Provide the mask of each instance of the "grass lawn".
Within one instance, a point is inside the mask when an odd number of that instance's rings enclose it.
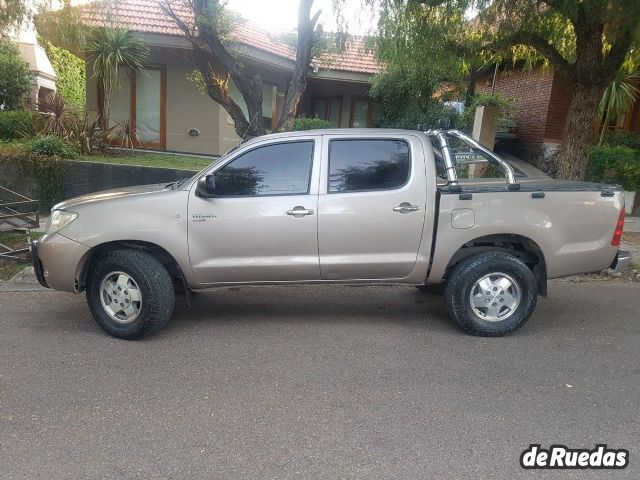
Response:
[[[203,157],[146,152],[114,152],[113,154],[103,155],[101,154],[88,156],[84,155],[77,159],[81,161],[97,162],[114,164],[135,165],[152,167],[167,168],[198,171],[214,162],[215,159]]]
[[[18,262],[11,260],[0,259],[0,281],[9,279],[14,275],[21,271],[26,267],[30,265],[30,263]],[[14,249],[24,248],[27,246],[26,239],[26,234],[21,232],[0,232],[0,243],[1,243]],[[38,239],[44,234],[40,232],[32,232],[31,235],[32,239]]]

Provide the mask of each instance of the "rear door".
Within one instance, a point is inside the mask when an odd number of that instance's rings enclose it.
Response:
[[[374,135],[355,138],[336,135],[323,136],[323,153],[319,200],[318,233],[320,265],[322,280],[401,279],[410,275],[416,263],[424,226],[427,197],[426,178],[423,147],[418,138],[410,135],[393,135],[386,137]]]

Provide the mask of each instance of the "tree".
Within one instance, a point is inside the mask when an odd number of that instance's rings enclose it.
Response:
[[[199,80],[209,97],[224,108],[235,122],[236,133],[243,138],[258,136],[267,133],[262,117],[263,85],[262,78],[256,74],[252,74],[241,61],[229,48],[231,32],[234,20],[224,9],[225,2],[221,0],[180,0],[184,3],[165,0],[162,6],[163,10],[178,26],[192,46]],[[298,25],[295,67],[279,112],[275,131],[292,130],[298,104],[306,87],[306,79],[311,67],[314,46],[319,35],[319,31],[316,27],[320,11],[311,16],[313,0],[300,0],[298,16]],[[242,108],[231,97],[229,91],[229,79],[233,80],[243,98],[247,108],[248,116],[244,115]],[[193,14],[193,22],[181,15],[185,6]]]
[[[558,177],[566,179],[581,179],[585,176],[588,146],[593,142],[592,130],[599,102],[605,90],[621,69],[625,63],[635,63],[640,36],[640,2],[624,0],[535,0],[485,0],[481,3],[486,7],[480,15],[483,22],[487,26],[486,31],[494,38],[493,42],[506,45],[520,45],[534,49],[570,82],[573,97],[568,111],[558,159]]]
[[[143,41],[136,37],[133,32],[119,28],[107,27],[97,27],[92,30],[87,39],[85,50],[88,62],[101,92],[100,121],[101,128],[106,131],[109,126],[110,101],[114,90],[118,85],[119,73],[122,68],[130,75],[142,70],[149,56],[149,49]]]
[[[8,39],[4,38],[0,38],[0,107],[8,110],[22,107],[25,95],[29,92],[32,78],[28,64],[20,57],[18,49],[15,43]]]
[[[524,60],[530,64],[541,60],[545,61],[569,80],[573,94],[564,129],[561,149],[557,159],[559,177],[569,179],[584,178],[588,148],[593,140],[592,129],[596,116],[598,103],[605,90],[624,65],[632,69],[640,56],[640,2],[623,0],[388,0],[363,0],[381,11],[380,35],[389,38],[390,25],[399,23],[402,27],[397,41],[405,42],[407,38],[412,39],[413,55],[417,55],[421,44],[424,51],[448,51],[466,63],[473,57],[498,59],[508,57],[513,61]],[[473,8],[479,13],[474,20],[467,19]],[[473,55],[469,58],[460,47],[466,45],[473,47],[466,50]],[[412,12],[411,21],[407,21],[405,11]],[[481,62],[470,62],[471,70]]]
[[[11,30],[19,26],[25,19],[29,15],[30,11],[29,7],[30,3],[23,0],[0,0],[0,34],[6,33]]]

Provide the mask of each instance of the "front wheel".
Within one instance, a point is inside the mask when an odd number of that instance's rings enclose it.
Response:
[[[130,250],[116,250],[101,256],[92,263],[86,294],[88,305],[95,320],[103,330],[114,337],[131,340],[139,339],[157,330],[167,323],[173,311],[175,295],[171,279],[165,267],[156,258],[144,251]]]
[[[445,299],[449,311],[463,330],[474,335],[485,336],[502,336],[512,333],[524,325],[531,315],[537,302],[537,289],[535,277],[530,269],[516,257],[503,252],[486,252],[470,256],[456,265],[450,275],[445,293]]]

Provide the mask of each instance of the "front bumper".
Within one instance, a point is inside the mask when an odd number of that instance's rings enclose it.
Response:
[[[618,251],[612,263],[610,268],[616,272],[622,272],[628,269],[631,262],[632,257],[630,252],[624,251]]]
[[[38,254],[38,241],[32,241],[30,247],[32,259],[33,266],[36,277],[38,281],[42,286],[46,288],[50,288],[45,279],[44,274],[42,263]]]
[[[46,235],[39,240],[32,243],[31,247],[34,270],[39,283],[45,287],[57,290],[78,292],[78,274],[86,258],[90,248],[57,233],[52,235]]]

